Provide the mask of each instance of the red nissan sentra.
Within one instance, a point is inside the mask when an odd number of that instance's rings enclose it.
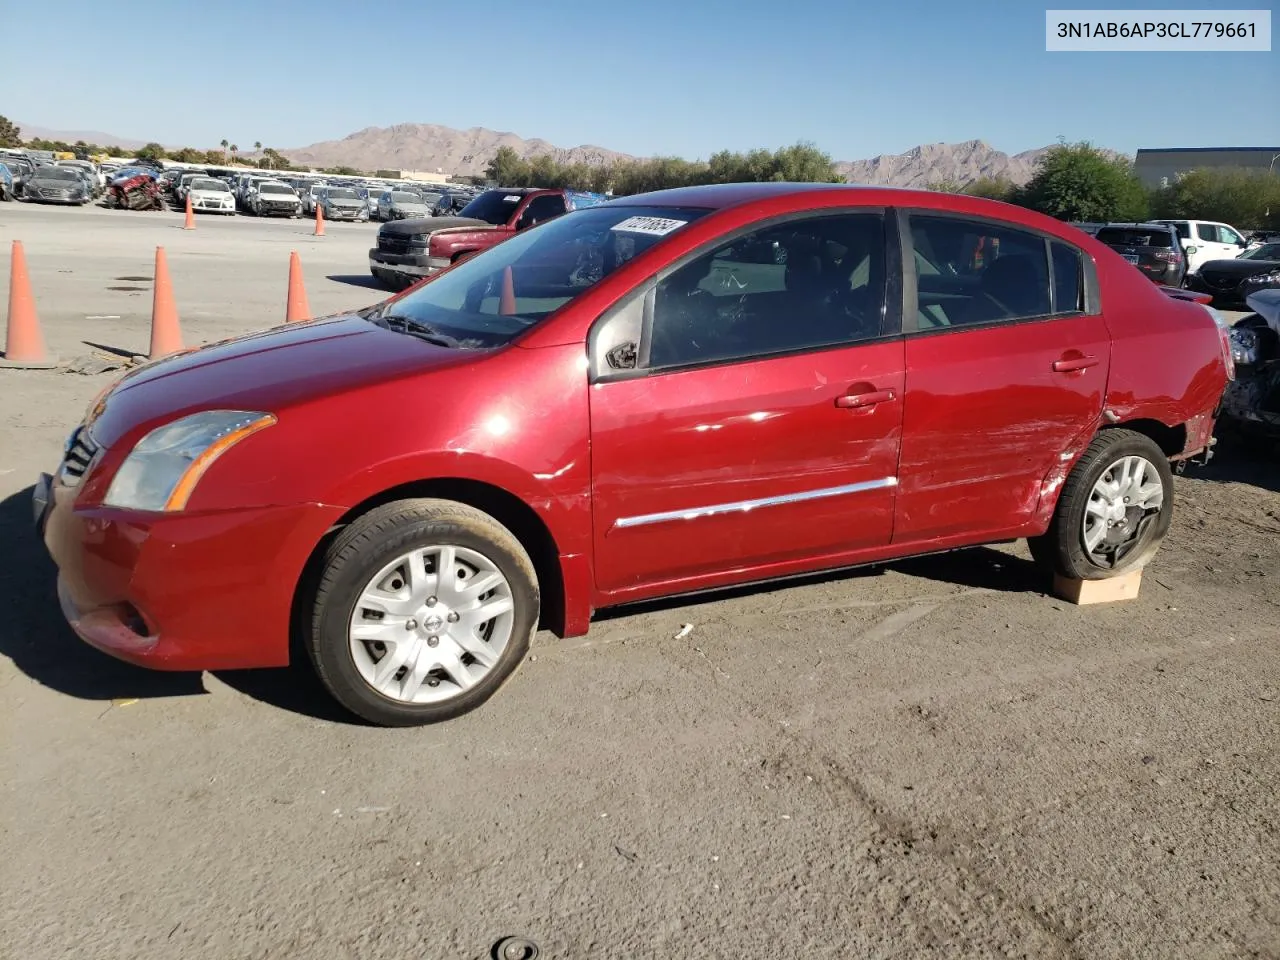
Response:
[[[626,602],[1023,537],[1046,568],[1071,578],[1112,578],[1149,560],[1171,524],[1173,465],[1210,456],[1217,404],[1233,371],[1224,323],[1209,307],[1168,297],[1113,251],[1066,224],[999,202],[939,193],[798,184],[728,185],[664,190],[569,213],[531,229],[375,307],[214,344],[131,371],[96,401],[69,440],[62,465],[35,488],[36,519],[59,570],[58,591],[67,621],[91,645],[137,665],[173,671],[285,666],[296,637],[336,700],[374,724],[409,725],[448,719],[483,704],[517,669],[540,622],[563,637],[585,634],[593,611]]]

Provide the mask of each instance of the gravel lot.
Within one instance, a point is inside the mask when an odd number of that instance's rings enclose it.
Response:
[[[791,957],[1280,958],[1280,462],[1230,450],[1178,480],[1175,526],[1132,603],[1079,609],[1048,596],[1021,543],[601,616],[586,639],[537,638],[532,661],[482,710],[442,727],[402,731],[362,728],[336,713],[304,670],[194,676],[145,673],[99,655],[74,638],[58,616],[51,567],[30,527],[30,481],[56,464],[65,434],[112,375],[0,370],[0,727],[4,732],[0,941],[13,958],[481,958],[502,935],[528,935],[551,957]],[[0,242],[24,240],[46,340],[63,360],[102,347],[146,352],[154,247],[165,246],[187,341],[213,340],[283,320],[289,250],[299,250],[316,314],[371,303],[365,255],[377,225],[329,224],[322,240],[307,221],[199,218],[196,232],[181,231],[182,214],[56,209],[0,205]]]

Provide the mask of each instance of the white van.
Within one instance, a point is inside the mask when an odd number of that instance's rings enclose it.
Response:
[[[1150,222],[1173,225],[1176,229],[1186,256],[1188,274],[1198,273],[1201,265],[1212,260],[1235,259],[1246,250],[1248,244],[1241,233],[1229,225],[1217,222],[1193,220],[1155,220]]]

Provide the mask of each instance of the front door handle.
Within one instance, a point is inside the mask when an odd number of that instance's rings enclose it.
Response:
[[[1059,359],[1052,364],[1052,369],[1056,372],[1073,372],[1080,371],[1098,365],[1099,361],[1096,357],[1080,356],[1081,357]]]
[[[863,393],[853,393],[840,396],[835,399],[835,405],[840,408],[859,408],[872,406],[877,404],[894,400],[896,394],[891,390],[881,390]]]

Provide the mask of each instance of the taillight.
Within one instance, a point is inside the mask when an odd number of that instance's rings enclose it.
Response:
[[[1229,381],[1234,381],[1236,377],[1235,363],[1230,338],[1231,326],[1217,310],[1206,304],[1200,304],[1211,316],[1218,330],[1220,341],[1220,348]]]
[[[1180,263],[1183,260],[1181,254],[1177,251],[1169,250],[1171,251],[1157,251],[1154,255],[1155,259],[1164,262],[1172,264]]]

